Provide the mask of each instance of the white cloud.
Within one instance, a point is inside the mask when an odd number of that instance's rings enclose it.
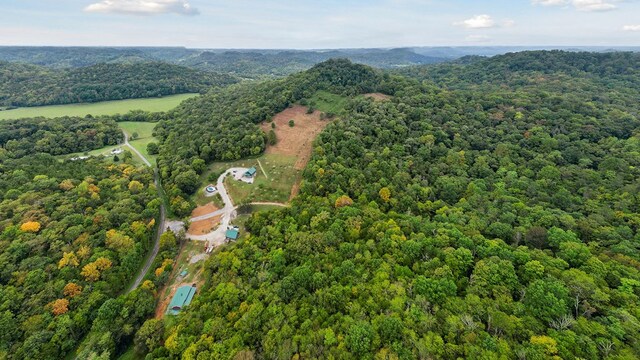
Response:
[[[171,13],[183,15],[196,15],[199,13],[197,9],[192,7],[187,0],[105,0],[86,6],[85,11],[89,12],[114,13],[136,15],[151,15]]]
[[[461,26],[470,29],[482,29],[502,27],[512,27],[516,24],[514,20],[510,19],[504,19],[498,23],[489,15],[484,14],[482,15],[476,15],[470,18],[463,21],[458,22],[454,22],[453,25],[457,26]]]
[[[496,26],[495,21],[489,15],[483,14],[481,15],[477,15],[471,18],[467,19],[463,21],[454,23],[454,25],[461,26],[471,29],[491,28]]]
[[[610,1],[604,0],[573,0],[572,2],[574,7],[581,11],[607,11],[612,10],[618,7]]]
[[[616,2],[619,2],[619,0],[532,0],[533,5],[552,6],[559,6],[572,5],[576,9],[580,11],[606,11],[613,10],[617,8]]]
[[[628,31],[640,31],[640,25],[627,25],[623,27],[623,30]]]
[[[536,5],[550,6],[554,6],[565,5],[570,2],[567,0],[532,0],[532,3]]]

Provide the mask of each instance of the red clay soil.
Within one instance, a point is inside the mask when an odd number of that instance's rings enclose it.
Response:
[[[214,212],[219,209],[211,202],[210,202],[205,205],[201,206],[199,206],[192,211],[191,217],[196,217]]]
[[[391,96],[385,94],[379,93],[367,93],[369,94],[364,94],[365,97],[368,97],[373,99],[376,101],[383,101],[391,99]]]
[[[315,138],[329,122],[328,120],[320,120],[321,111],[315,111],[311,114],[307,114],[307,108],[300,105],[296,105],[281,112],[273,117],[273,121],[276,125],[275,132],[278,140],[276,145],[266,147],[266,153],[271,154],[293,155],[297,157],[295,168],[299,170],[303,170],[310,158],[312,151],[312,145]],[[271,123],[265,122],[260,126],[266,133],[271,130]],[[289,120],[294,120],[294,127],[288,126]]]
[[[218,226],[220,222],[221,216],[217,216],[215,217],[206,219],[198,221],[191,222],[189,229],[187,231],[188,234],[193,235],[203,235],[208,233],[214,230]]]

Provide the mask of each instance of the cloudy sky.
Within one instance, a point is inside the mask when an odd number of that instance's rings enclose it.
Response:
[[[3,0],[0,15],[0,45],[73,45],[96,46],[182,46],[198,48],[319,48],[472,45],[600,45],[604,46],[640,45],[640,0],[366,0],[85,0]]]

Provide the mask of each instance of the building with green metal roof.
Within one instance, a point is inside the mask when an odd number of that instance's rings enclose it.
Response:
[[[244,174],[245,177],[254,177],[256,175],[257,169],[254,167],[252,167],[248,169]]]
[[[177,289],[167,309],[167,313],[174,315],[178,314],[184,307],[190,304],[196,291],[196,287],[187,285],[186,286],[182,286]]]
[[[225,234],[226,239],[227,241],[236,240],[239,238],[239,230],[237,229],[228,229]]]

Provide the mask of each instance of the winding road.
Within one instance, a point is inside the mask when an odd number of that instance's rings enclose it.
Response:
[[[160,245],[160,238],[166,228],[166,211],[163,201],[160,207],[160,217],[158,222],[152,250],[144,264],[137,275],[134,281],[129,288],[127,292],[130,292],[134,290],[140,285],[146,274],[149,270],[159,251]],[[124,145],[131,149],[147,166],[152,167],[151,162],[147,159],[136,149],[129,143],[129,135],[123,130],[124,138]],[[154,182],[158,192],[158,196],[162,199],[162,189],[158,171],[157,168],[154,168]]]
[[[193,222],[221,216],[220,225],[213,231],[209,233],[201,235],[194,235],[186,234],[189,239],[201,241],[207,241],[209,245],[218,246],[223,244],[226,238],[226,232],[233,218],[238,207],[234,205],[224,185],[224,181],[227,176],[231,174],[242,174],[248,169],[244,168],[238,168],[234,167],[228,169],[218,177],[216,186],[224,204],[224,207],[211,213],[191,218],[190,221]],[[274,202],[253,202],[248,205],[268,205],[285,207],[288,205]]]

